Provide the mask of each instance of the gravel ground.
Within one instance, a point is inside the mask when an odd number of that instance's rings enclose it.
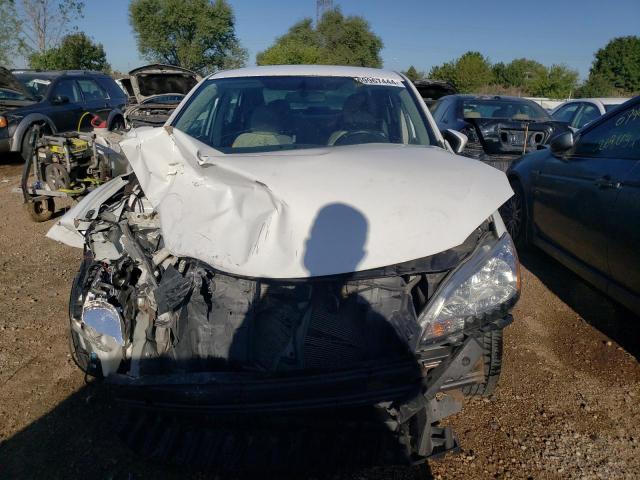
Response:
[[[536,251],[523,255],[523,293],[514,313],[516,321],[506,330],[504,368],[498,390],[492,399],[470,401],[462,412],[450,420],[460,440],[461,452],[416,468],[371,469],[343,474],[337,471],[329,477],[372,478],[581,478],[640,478],[640,318],[611,303],[551,259]],[[68,355],[66,310],[69,287],[80,261],[80,252],[53,242],[43,236],[52,223],[34,224],[21,206],[21,197],[11,191],[19,185],[20,164],[0,159],[0,363],[0,478],[67,478],[72,477],[113,478],[204,478],[204,475],[138,460],[114,435],[113,416],[115,408],[101,384],[87,383]]]

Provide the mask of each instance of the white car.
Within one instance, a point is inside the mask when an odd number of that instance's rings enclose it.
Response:
[[[371,446],[382,450],[370,461],[414,462],[456,447],[451,427],[441,427],[438,421],[462,409],[464,395],[489,395],[497,384],[502,356],[502,329],[512,321],[510,312],[520,295],[519,265],[515,249],[497,210],[513,193],[503,172],[455,153],[438,130],[413,84],[399,73],[375,69],[321,66],[271,66],[220,72],[204,79],[185,99],[162,128],[133,130],[121,145],[134,171],[98,188],[65,215],[48,236],[85,249],[84,259],[71,291],[70,322],[73,356],[86,373],[105,378],[123,404],[154,412],[196,412],[195,422],[185,430],[168,417],[142,428],[148,413],[131,413],[132,428],[123,435],[149,451],[178,448],[191,465],[242,462],[244,467],[279,457],[288,467],[314,468],[314,461],[331,464],[334,452],[346,463],[362,461],[362,452]],[[312,441],[292,434],[302,421],[300,415],[323,431],[339,418],[341,435],[334,435],[309,457],[300,450]],[[378,430],[349,430],[363,411]],[[445,133],[458,152],[465,146],[460,135]],[[210,417],[216,419],[206,434],[195,434]],[[284,437],[278,439],[270,421],[286,427]],[[227,445],[228,450],[206,451],[213,445]],[[379,432],[395,443],[374,440]],[[246,419],[262,433],[249,433]]]
[[[554,120],[565,123],[574,131],[576,131],[588,123],[598,118],[619,105],[630,99],[628,98],[580,98],[566,101],[551,111],[551,116]]]

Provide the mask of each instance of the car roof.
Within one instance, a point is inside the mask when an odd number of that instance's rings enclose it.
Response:
[[[497,95],[491,95],[469,94],[453,94],[446,97],[455,97],[463,99],[484,100],[496,100],[517,101],[521,101],[527,103],[531,102],[536,103],[529,99],[522,97],[515,96]]]
[[[23,75],[36,76],[41,78],[52,79],[57,78],[63,76],[83,76],[87,75],[96,76],[109,76],[102,72],[86,70],[74,70],[52,71],[45,71],[25,69],[18,69],[10,71],[15,75]]]
[[[604,105],[616,105],[621,104],[625,102],[631,98],[629,97],[605,97],[599,98],[593,97],[591,98],[577,98],[568,100],[562,104],[570,103],[583,102],[601,103]]]
[[[401,75],[394,71],[363,67],[336,66],[324,65],[276,65],[272,66],[262,66],[223,71],[212,74],[207,78],[230,78],[260,76],[326,76],[349,77],[366,77],[385,78],[401,82],[405,80]]]

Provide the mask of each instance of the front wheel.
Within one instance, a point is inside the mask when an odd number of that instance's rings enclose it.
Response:
[[[511,181],[510,184],[515,194],[501,206],[499,210],[507,230],[517,247],[526,247],[528,244],[527,230],[528,226],[527,212],[526,212],[523,189],[517,181]]]
[[[483,345],[484,379],[482,383],[467,386],[462,389],[465,396],[478,396],[487,397],[493,394],[497,386],[501,371],[503,352],[503,330],[491,330],[483,334],[482,341]]]

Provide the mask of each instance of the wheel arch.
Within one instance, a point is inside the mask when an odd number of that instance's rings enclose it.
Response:
[[[12,138],[11,151],[16,152],[20,152],[22,148],[22,144],[24,136],[31,126],[35,124],[46,124],[52,133],[57,133],[57,129],[53,121],[46,115],[39,113],[33,113],[24,117],[17,126]]]

